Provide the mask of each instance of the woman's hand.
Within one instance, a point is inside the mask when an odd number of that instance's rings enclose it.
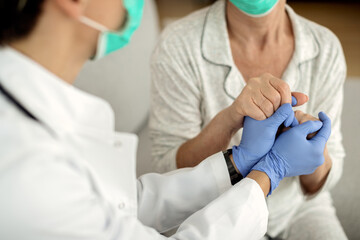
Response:
[[[297,101],[296,107],[302,105],[308,101],[308,97],[304,94],[295,92],[291,93],[290,89],[287,83],[269,74],[265,74],[257,78],[250,79],[238,98],[229,106],[215,116],[210,122],[197,136],[181,145],[177,151],[176,160],[178,168],[187,167],[192,167],[198,164],[204,159],[221,150],[226,150],[232,138],[243,126],[245,115],[257,120],[264,120],[269,117],[284,103],[291,103],[293,95]]]
[[[249,117],[245,117],[244,123],[244,127],[240,144],[239,146],[234,146],[232,149],[232,156],[236,166],[242,175],[242,176],[246,177],[249,173],[254,165],[264,156],[270,151],[274,144],[277,131],[280,126],[288,119],[290,119],[289,125],[293,122],[294,116],[294,112],[290,104],[284,104],[270,117],[266,119],[261,121],[255,120]]]
[[[297,102],[296,107],[302,105],[308,101],[308,97],[302,93],[294,92],[292,93],[288,84],[284,81],[275,77],[267,73],[258,77],[249,79],[249,80],[241,93],[229,108],[229,114],[231,114],[231,118],[234,123],[234,126],[242,126],[244,116],[248,116],[256,120],[264,120],[269,117],[282,105],[286,103],[292,103],[292,95],[296,98]]]
[[[308,121],[320,121],[319,119],[309,114],[307,114],[299,110],[298,110],[296,111],[295,112],[295,116],[296,118],[299,123],[300,124],[304,123]],[[307,136],[308,140],[309,139],[313,138],[316,134],[317,132],[313,133],[312,133]]]

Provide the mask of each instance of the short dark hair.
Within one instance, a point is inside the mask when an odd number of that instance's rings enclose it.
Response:
[[[45,0],[0,0],[0,45],[8,44],[16,40],[26,37],[33,30],[42,11],[42,7]]]

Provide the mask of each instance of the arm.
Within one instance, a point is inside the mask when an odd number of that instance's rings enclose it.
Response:
[[[314,194],[320,190],[322,188],[326,181],[328,175],[332,166],[332,161],[328,153],[327,147],[326,146],[324,153],[325,162],[319,167],[315,170],[315,172],[309,175],[304,175],[300,176],[300,181],[303,189],[305,193],[309,195]]]
[[[196,166],[204,159],[218,152],[226,149],[232,137],[242,127],[245,114],[261,121],[271,115],[282,103],[291,102],[291,93],[289,87],[284,81],[275,78],[268,74],[252,79],[244,90],[233,104],[216,115],[212,121],[202,130],[201,95],[201,85],[185,53],[171,49],[165,44],[161,44],[154,52],[151,66],[152,72],[152,107],[150,117],[150,134],[153,144],[152,152],[154,165],[157,171],[164,172],[178,168]],[[298,105],[301,105],[307,101],[307,97],[300,93],[292,93],[298,99]],[[168,52],[176,53],[176,58]]]
[[[195,166],[201,162],[204,159],[216,152],[226,150],[230,143],[231,139],[237,131],[241,128],[243,124],[243,120],[244,116],[238,115],[239,122],[234,122],[229,116],[231,111],[232,111],[231,107],[228,107],[215,116],[211,121],[198,135],[182,144],[179,148],[177,152],[176,159],[176,164],[178,168],[191,167]]]
[[[290,177],[311,173],[324,163],[323,152],[331,131],[331,123],[329,118],[323,113],[319,114],[322,122],[316,121],[307,122],[296,126],[288,132],[281,134],[276,141],[273,148],[262,158],[257,160],[252,170],[256,170],[260,172],[253,171],[246,175],[258,182],[262,189],[263,194],[270,194],[284,177]],[[146,217],[139,217],[147,224],[161,231],[166,231],[176,226],[176,221],[182,222],[181,216],[184,212],[189,214],[203,206],[192,207],[199,201],[210,201],[201,195],[210,195],[212,190],[215,186],[213,179],[219,179],[217,186],[224,186],[220,184],[226,173],[223,156],[219,152],[220,156],[203,162],[195,169],[201,170],[209,161],[222,164],[213,164],[213,173],[215,178],[211,177],[208,171],[200,172],[194,175],[186,174],[184,179],[178,177],[186,170],[178,170],[176,175],[168,174],[166,175],[172,175],[173,179],[169,178],[158,181],[154,181],[156,176],[147,175],[150,177],[141,184],[143,192],[138,199],[146,199],[144,206],[139,212]],[[276,131],[282,122],[284,122],[292,112],[290,104],[283,104],[274,115],[263,121],[250,120],[245,120],[245,130],[249,130],[251,135],[256,135],[255,131],[251,133],[251,130],[258,129],[263,125],[263,129],[261,132],[270,132],[272,144],[275,137]],[[164,212],[170,208],[174,216],[180,216],[180,218],[170,218],[158,217],[155,213]],[[179,207],[173,203],[180,202],[184,202],[183,198],[187,199],[191,196],[198,200],[188,204],[184,207]],[[200,182],[196,181],[197,177],[204,177],[213,187],[210,186],[209,191],[203,188]],[[235,156],[231,156],[233,164],[237,167],[237,172],[244,172],[240,169],[250,167],[236,164]],[[246,154],[242,154],[242,161],[252,163],[252,158],[249,158]],[[313,139],[308,140],[307,135],[319,130],[319,132]],[[247,144],[253,144],[257,141],[252,141],[252,136],[245,135],[244,140],[252,142]],[[166,204],[158,203],[158,196],[166,196],[171,196],[162,198]],[[191,192],[192,187],[200,194],[198,196]],[[247,146],[250,150],[252,150],[252,146]],[[224,193],[219,199],[223,196],[228,194]],[[309,160],[302,161],[304,158]],[[229,182],[228,176],[226,182]],[[178,185],[181,181],[182,185]],[[203,169],[210,169],[206,167]]]
[[[261,188],[263,192],[265,197],[268,195],[270,187],[270,180],[266,173],[259,171],[253,170],[255,171],[251,171],[246,177],[252,179],[258,183]],[[240,173],[239,169],[237,168],[233,158],[233,155],[230,155],[230,158],[233,165],[234,166],[237,173]]]
[[[223,154],[219,153],[209,158],[196,167],[192,168],[182,169],[162,175],[156,174],[147,174],[140,178],[139,189],[139,218],[147,225],[154,227],[159,231],[164,232],[176,227],[191,214],[201,208],[224,192],[230,186],[230,181]],[[282,123],[289,121],[287,126],[294,122],[294,113],[290,104],[284,104],[270,117],[262,121],[258,121],[250,118],[245,118],[243,137],[240,146],[234,147],[230,158],[237,171],[243,176],[248,176],[258,182],[266,196],[270,190],[270,181],[266,174],[255,172],[251,172],[252,167],[257,164],[260,159],[269,152],[274,143],[276,134],[279,127]],[[169,208],[175,217],[171,218],[164,218],[161,214]],[[158,201],[159,196],[163,196],[162,201]],[[189,202],[185,205],[179,203]]]
[[[43,156],[30,159],[23,164],[19,161],[16,168],[12,168],[0,179],[0,189],[17,189],[17,191],[9,191],[7,195],[2,197],[0,201],[2,206],[0,220],[0,237],[6,239],[97,239],[101,240],[118,239],[136,239],[205,240],[212,240],[224,238],[229,239],[258,239],[264,235],[266,231],[268,214],[264,197],[259,185],[251,179],[245,179],[222,195],[200,210],[191,215],[180,226],[177,232],[170,239],[161,235],[155,229],[145,225],[134,215],[125,210],[120,210],[103,196],[98,190],[98,186],[93,186],[94,182],[91,176],[84,166],[79,166],[79,162],[67,158],[62,160],[60,156],[55,159],[51,156]],[[176,186],[172,180],[167,190],[173,190],[169,193],[158,195],[157,201],[166,200],[167,194],[175,194],[180,189],[175,189]],[[161,217],[168,219],[173,217],[171,210],[165,209]],[[205,175],[211,178],[213,173],[212,169],[206,169],[210,174]],[[200,177],[196,177],[193,182],[198,181]],[[186,205],[186,202],[176,203]],[[185,188],[180,192],[187,192]],[[73,190],[69,195],[69,189]]]
[[[234,101],[232,105],[225,109],[215,116],[213,120],[195,137],[182,144],[178,150],[176,157],[177,168],[194,166],[213,153],[227,148],[232,137],[243,125],[244,117],[249,116],[257,120],[263,120],[269,117],[282,105],[286,103],[291,103],[291,95],[297,96],[297,107],[303,104],[307,101],[307,97],[301,93],[291,93],[287,84],[281,80],[274,77],[269,74],[265,74],[257,78],[250,79],[238,98]],[[215,139],[213,136],[217,136]]]
[[[262,190],[264,194],[264,197],[267,197],[270,190],[270,180],[267,174],[263,172],[254,170],[252,171],[251,171],[247,177],[248,178],[252,179],[258,183]]]
[[[321,166],[316,169],[314,173],[308,175],[304,175],[300,176],[300,182],[305,193],[306,194],[313,194],[320,190],[326,181],[328,175],[332,165],[332,161],[328,153],[327,147],[325,147],[324,153],[324,157],[325,161],[324,162]],[[308,121],[319,121],[319,119],[312,116],[308,114],[306,114],[301,111],[297,111],[296,110],[295,115],[300,125]],[[308,139],[310,139],[316,135],[316,133],[315,133],[308,135]]]
[[[150,226],[156,229],[160,232],[166,232],[178,226],[186,219],[194,213],[198,211],[230,189],[231,186],[228,172],[223,155],[221,152],[210,157],[194,168],[190,168],[182,169],[162,175],[158,174],[147,174],[141,177],[138,182],[139,218],[145,225]],[[266,174],[260,172],[256,172],[251,174],[250,178],[257,182],[266,197],[269,190],[269,186],[270,182]],[[169,212],[170,209],[171,215],[165,218],[163,214]]]
[[[156,229],[160,232],[165,232],[179,226],[183,221],[195,212],[199,210],[231,188],[230,180],[227,168],[223,154],[220,152],[210,157],[194,168],[187,168],[178,170],[164,174],[158,174],[152,173],[141,176],[138,181],[138,206],[139,212],[138,217],[143,223]],[[172,218],[164,218],[164,213],[168,212],[171,208]]]
[[[270,180],[267,174],[263,172],[254,170],[247,175],[247,179],[248,178],[252,179],[258,183],[262,190],[264,194],[264,197],[267,197],[269,193],[270,189]],[[230,157],[234,166],[235,166],[232,156],[232,154]],[[235,167],[236,170],[239,174],[239,170]]]
[[[167,231],[177,226],[193,212],[203,207],[209,202],[218,196],[224,191],[224,187],[229,187],[230,181],[225,163],[224,157],[221,152],[209,158],[193,169],[187,168],[163,175],[155,174],[149,174],[144,176],[140,179],[139,190],[139,217],[148,225],[153,227],[162,232]],[[253,166],[257,164],[260,159],[269,152],[274,143],[276,134],[280,125],[290,119],[289,124],[293,123],[294,117],[294,113],[290,104],[283,104],[272,116],[265,120],[259,121],[249,118],[245,118],[243,137],[240,146],[234,148],[230,157],[233,164],[242,176],[248,176],[256,181],[260,184],[265,195],[269,194],[270,184],[270,179],[263,174],[254,172],[250,173]],[[161,214],[165,211],[170,208],[176,218],[164,218]],[[165,196],[162,201],[158,201],[159,196]],[[180,204],[183,202],[190,202],[186,205]],[[213,191],[217,188],[217,194]],[[213,172],[208,172],[210,168]],[[186,191],[182,191],[185,187]]]
[[[314,86],[316,92],[314,106],[314,110],[311,114],[316,114],[321,111],[327,112],[332,121],[332,132],[324,152],[325,163],[311,175],[299,177],[300,179],[306,194],[318,194],[323,191],[328,191],[337,183],[341,176],[345,152],[342,142],[341,125],[341,117],[343,101],[343,87],[346,76],[346,64],[342,49],[339,41],[335,39],[327,62],[323,71],[323,78],[319,79],[318,85]]]

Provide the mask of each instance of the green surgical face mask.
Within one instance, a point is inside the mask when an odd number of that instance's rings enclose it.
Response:
[[[98,43],[95,55],[93,59],[98,59],[103,57],[128,45],[134,33],[140,25],[143,13],[144,4],[144,0],[123,0],[124,7],[127,11],[126,21],[120,29],[116,31],[109,30],[107,27],[84,16],[83,15],[80,19],[81,22],[101,32],[99,36]]]
[[[230,2],[234,4],[237,8],[246,14],[252,17],[261,17],[266,15],[270,13],[278,2],[280,1],[278,0],[230,0]]]

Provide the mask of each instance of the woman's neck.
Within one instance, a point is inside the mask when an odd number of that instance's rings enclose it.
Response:
[[[292,35],[292,29],[290,21],[286,13],[285,8],[285,2],[280,0],[273,10],[268,15],[258,18],[249,16],[242,12],[234,5],[230,2],[227,2],[226,10],[227,20],[227,26],[229,34],[230,39],[234,40],[244,46],[248,46],[250,44],[254,45],[260,48],[263,48],[268,45],[276,44],[281,42],[284,36]]]

